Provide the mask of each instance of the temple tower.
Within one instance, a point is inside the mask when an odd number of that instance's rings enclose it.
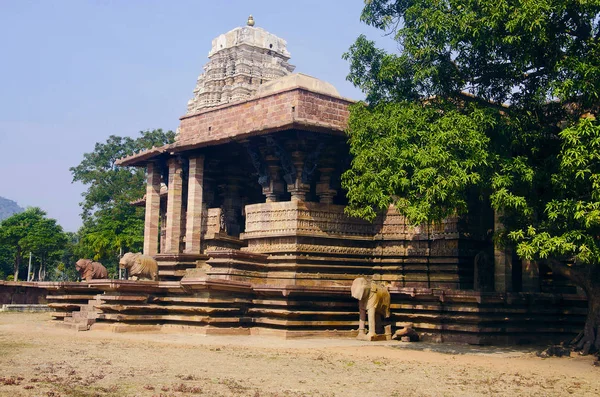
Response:
[[[290,74],[296,67],[289,64],[290,55],[286,48],[286,41],[270,33],[259,27],[255,27],[253,19],[251,15],[246,26],[236,28],[214,39],[208,56],[210,60],[204,67],[204,71],[198,78],[193,97],[188,103],[187,114],[192,114],[204,108],[221,105],[245,99],[253,95],[262,83]]]

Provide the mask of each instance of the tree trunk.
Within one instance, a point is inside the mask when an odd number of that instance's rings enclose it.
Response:
[[[581,351],[583,355],[600,352],[600,266],[595,264],[590,264],[586,266],[571,267],[557,261],[549,261],[552,271],[568,278],[582,288],[585,292],[588,302],[588,311],[583,331],[572,342],[575,346],[575,350]]]
[[[583,333],[582,337],[576,344],[575,348],[585,355],[591,353],[596,353],[600,351],[600,286],[596,285],[589,290],[585,289],[588,300],[588,311]]]
[[[43,254],[40,258],[40,266],[38,276],[38,281],[44,281],[45,277],[45,270],[44,257]]]
[[[21,251],[19,247],[17,247],[17,250],[15,255],[14,272],[14,281],[18,281],[18,277],[21,261],[22,260],[21,255]]]

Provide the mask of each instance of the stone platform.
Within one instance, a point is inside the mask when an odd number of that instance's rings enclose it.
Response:
[[[67,327],[80,330],[107,329],[116,332],[140,331],[193,332],[204,334],[249,334],[276,335],[286,338],[309,337],[356,337],[358,327],[358,302],[350,297],[349,287],[274,286],[258,285],[228,280],[185,279],[180,281],[151,282],[120,280],[96,280],[81,283],[39,284],[40,288],[49,288],[48,296],[55,320]],[[532,293],[488,293],[420,288],[391,288],[391,321],[394,329],[410,321],[422,340],[496,345],[538,343],[546,341],[557,342],[571,338],[582,328],[586,313],[586,301],[581,296]]]

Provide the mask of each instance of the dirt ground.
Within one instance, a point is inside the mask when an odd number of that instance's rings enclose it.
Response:
[[[0,313],[0,396],[190,396],[199,395],[222,396],[470,396],[487,395],[510,396],[600,396],[600,368],[592,366],[593,358],[573,355],[569,358],[538,358],[533,349],[525,350],[474,347],[440,344],[389,342],[364,342],[351,339],[314,339],[292,340],[259,336],[206,336],[190,333],[132,333],[120,334],[101,331],[76,332],[55,327],[49,323],[50,314]]]

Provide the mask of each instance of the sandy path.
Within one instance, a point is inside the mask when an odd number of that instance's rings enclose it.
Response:
[[[77,333],[48,325],[49,314],[26,314],[0,313],[0,396],[190,396],[195,395],[228,396],[457,396],[497,395],[502,396],[600,396],[600,368],[592,366],[592,357],[581,357],[540,359],[530,352],[506,349],[486,349],[445,345],[408,344],[383,342],[369,343],[346,339],[285,340],[271,337],[230,337],[204,336],[187,333],[163,333],[117,334],[99,331]],[[440,353],[457,350],[459,354]]]

